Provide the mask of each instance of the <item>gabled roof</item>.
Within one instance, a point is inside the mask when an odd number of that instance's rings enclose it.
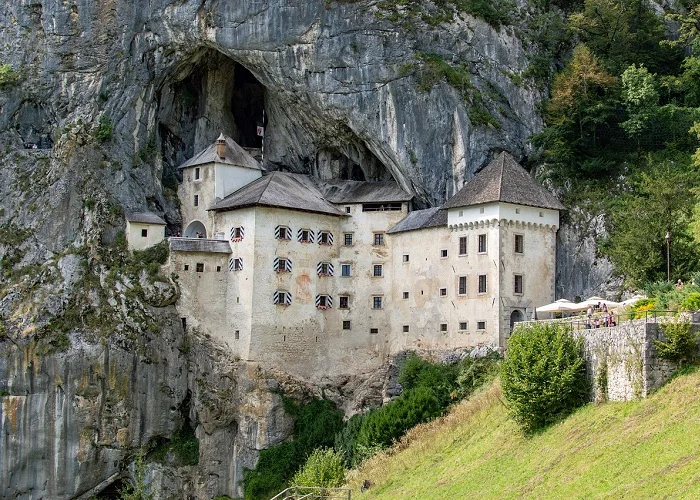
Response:
[[[261,177],[250,183],[216,203],[209,210],[221,211],[230,210],[251,206],[265,206],[282,208],[340,216],[348,216],[345,212],[339,210],[325,200],[322,194],[309,176],[302,174],[296,174],[276,171]]]
[[[126,220],[132,223],[157,224],[155,225],[166,225],[166,222],[161,218],[155,214],[151,212],[140,212],[136,213],[125,214]]]
[[[447,226],[448,217],[447,216],[447,210],[437,207],[412,211],[387,232],[391,234],[396,233],[427,228],[432,227]]]
[[[331,180],[327,181],[317,181],[319,188],[328,202],[339,204],[346,203],[384,203],[410,201],[414,196],[406,192],[393,180],[389,181],[372,182],[347,180]]]
[[[198,153],[177,168],[181,169],[215,162],[217,163],[231,165],[258,170],[265,170],[246,150],[239,145],[230,137],[221,134],[217,141]],[[218,155],[217,146],[217,142],[222,139],[226,142],[225,155],[223,158]]]
[[[556,210],[563,210],[564,206],[549,192],[534,180],[524,168],[518,164],[508,152],[501,152],[495,159],[484,168],[457,193],[444,204],[442,208],[452,208],[476,205],[495,202],[503,202]]]

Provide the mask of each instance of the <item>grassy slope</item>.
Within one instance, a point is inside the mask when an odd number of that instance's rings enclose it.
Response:
[[[350,484],[358,494],[361,481],[368,478],[374,485],[361,498],[516,498],[624,497],[629,498],[671,497],[700,498],[700,371],[679,377],[647,400],[625,403],[589,404],[567,420],[534,437],[525,438],[507,415],[501,400],[500,387],[496,384],[458,406],[446,418],[415,428],[393,454],[380,454],[351,473]]]

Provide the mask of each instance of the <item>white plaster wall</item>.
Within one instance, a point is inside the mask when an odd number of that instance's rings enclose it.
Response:
[[[188,225],[193,221],[198,220],[205,226],[207,233],[207,238],[213,238],[214,233],[212,229],[214,224],[213,219],[214,215],[206,210],[215,203],[215,165],[210,163],[196,167],[187,167],[182,170],[183,179],[178,189],[178,195],[183,224],[183,235]],[[194,180],[194,174],[195,168],[200,168],[200,179]],[[199,195],[199,203],[197,207],[194,206],[194,195]]]
[[[458,226],[461,224],[468,224],[476,222],[483,222],[491,220],[499,220],[503,219],[533,224],[540,224],[559,227],[559,212],[555,210],[499,202],[480,205],[454,208],[448,209],[448,226]],[[519,209],[519,213],[515,212]]]
[[[215,189],[214,193],[215,199],[219,200],[225,197],[262,176],[262,171],[250,168],[241,167],[225,164],[215,163]]]
[[[149,224],[126,221],[126,227],[127,245],[129,250],[142,250],[157,244],[164,240],[165,236],[165,226],[163,225]],[[147,237],[143,237],[141,233],[143,229],[147,229]]]

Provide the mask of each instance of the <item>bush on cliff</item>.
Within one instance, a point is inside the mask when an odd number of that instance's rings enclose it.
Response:
[[[341,487],[344,482],[345,478],[345,471],[343,467],[343,458],[341,454],[330,448],[317,448],[311,454],[304,465],[294,476],[292,482],[296,486],[301,486],[331,488]]]
[[[519,328],[508,341],[507,354],[501,366],[501,376],[503,391],[511,415],[527,433],[539,430],[565,417],[587,401],[588,391],[583,353],[582,340],[573,337],[569,328],[551,324],[525,326]]]

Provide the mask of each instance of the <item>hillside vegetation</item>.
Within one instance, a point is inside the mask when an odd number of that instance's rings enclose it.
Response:
[[[696,371],[678,377],[652,397],[641,401],[599,405],[589,404],[564,421],[530,437],[524,436],[503,405],[500,385],[497,381],[470,399],[459,404],[445,417],[414,428],[397,447],[371,458],[350,474],[350,484],[357,494],[364,479],[371,481],[372,487],[362,495],[362,499],[381,498],[562,498],[583,497],[648,498],[653,497],[700,498],[700,403],[700,372]]]

